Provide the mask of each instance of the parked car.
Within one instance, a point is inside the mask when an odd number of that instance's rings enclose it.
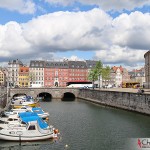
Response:
[[[107,85],[105,85],[104,88],[113,88],[113,85],[109,84]]]

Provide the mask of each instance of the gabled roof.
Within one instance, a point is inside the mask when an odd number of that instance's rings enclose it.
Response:
[[[119,66],[113,66],[112,69],[115,73],[117,70],[118,69],[120,69],[121,72],[123,72],[123,67],[121,66],[117,67]]]

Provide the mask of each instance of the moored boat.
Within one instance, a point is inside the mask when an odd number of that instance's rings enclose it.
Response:
[[[43,140],[51,138],[56,138],[58,135],[58,130],[57,130],[52,126],[50,126],[45,122],[38,116],[33,116],[27,117],[24,115],[19,117],[21,118],[21,120],[25,123],[22,127],[20,124],[16,124],[12,126],[8,125],[2,126],[0,128],[0,139],[2,140],[19,141],[30,141]]]

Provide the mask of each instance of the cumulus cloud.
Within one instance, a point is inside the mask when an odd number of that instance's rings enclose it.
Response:
[[[35,12],[36,8],[35,4],[30,0],[1,0],[0,3],[0,8],[4,8],[9,10],[12,11],[16,11],[22,14],[33,14]]]
[[[23,25],[24,30],[23,34],[25,38],[29,43],[33,44],[36,49],[40,49],[43,48],[43,51],[58,51],[79,50],[88,50],[102,48],[106,48],[107,46],[101,34],[106,27],[111,23],[111,19],[106,13],[101,10],[97,9],[93,9],[93,10],[86,12],[54,12],[56,13],[41,16],[36,19],[34,19],[27,23]]]
[[[25,41],[22,35],[22,29],[20,25],[16,22],[10,22],[5,25],[1,25],[0,28],[0,55],[4,57],[11,57],[13,55],[23,55],[28,54],[30,50],[29,49],[30,46],[28,42]]]
[[[33,58],[33,55],[39,58],[45,55],[48,59],[54,57],[53,53],[56,52],[75,51],[73,50],[84,51],[95,51],[95,57],[102,60],[107,63],[118,63],[131,64],[138,62],[144,62],[143,54],[149,49],[150,45],[150,38],[148,38],[150,34],[150,14],[146,13],[134,12],[130,14],[122,14],[114,19],[107,14],[103,11],[99,9],[94,9],[87,12],[57,12],[44,15],[33,19],[26,23],[22,24],[15,22],[10,22],[4,25],[0,25],[0,59],[6,58],[20,56],[19,58]]]
[[[100,6],[103,10],[108,10],[106,11],[113,10],[120,11],[124,9],[128,10],[132,10],[137,7],[139,8],[144,6],[145,5],[150,5],[150,0],[119,0],[121,1],[115,0],[46,0],[44,1],[51,3],[49,4],[63,5],[65,6],[70,5],[76,2],[79,2],[86,5],[96,5]]]
[[[108,50],[104,50],[96,51],[96,55],[95,58],[98,59],[102,60],[103,63],[110,64],[125,64],[129,66],[135,66],[139,63],[144,62],[144,54],[148,51],[146,50],[138,50],[138,51],[131,49],[127,47],[122,48],[122,47],[115,45],[114,45]]]

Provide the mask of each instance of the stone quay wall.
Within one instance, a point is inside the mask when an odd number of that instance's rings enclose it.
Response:
[[[6,87],[0,87],[0,108],[4,108],[6,106],[7,100],[7,91]]]
[[[145,114],[150,115],[150,94],[142,94],[142,95],[135,93],[128,92],[110,91],[99,90],[85,89],[80,89],[78,96],[78,98],[80,98],[84,100],[103,105],[112,107],[119,108],[127,110],[136,112]]]

